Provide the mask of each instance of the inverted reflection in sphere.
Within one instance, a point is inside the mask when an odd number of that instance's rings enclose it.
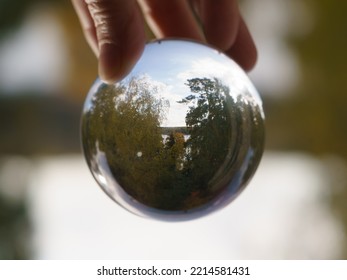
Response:
[[[153,42],[146,45],[143,55],[129,75],[115,84],[108,85],[97,79],[87,96],[82,117],[82,140],[85,157],[92,173],[99,185],[115,202],[137,215],[165,220],[187,220],[205,215],[223,207],[233,200],[246,185],[255,172],[262,156],[264,141],[264,115],[260,98],[248,77],[238,65],[223,54],[205,45],[183,40],[166,40]]]

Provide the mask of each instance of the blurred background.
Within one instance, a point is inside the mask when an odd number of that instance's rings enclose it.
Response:
[[[79,134],[80,116],[85,95],[97,75],[97,61],[85,41],[76,16],[69,0],[0,0],[0,259],[243,259],[345,259],[347,254],[347,72],[344,68],[347,63],[347,2],[332,0],[240,0],[243,12],[257,43],[259,54],[258,64],[250,75],[263,98],[267,128],[266,150],[260,166],[250,185],[231,205],[217,213],[195,221],[173,224],[142,219],[126,212],[109,199],[98,187],[91,175],[81,153]]]

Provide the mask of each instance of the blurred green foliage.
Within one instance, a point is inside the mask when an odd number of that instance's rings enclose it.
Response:
[[[26,92],[9,94],[0,90],[0,157],[6,155],[31,155],[66,152],[79,152],[79,117],[81,108],[79,104],[72,103],[54,94],[45,94],[34,92]],[[1,192],[2,187],[0,184],[0,259],[28,259],[32,258],[30,218],[29,220],[26,201],[20,199],[16,201],[8,200]],[[68,8],[70,4],[68,0],[59,1],[55,0],[0,0],[0,41],[20,27],[28,12],[37,5],[46,5],[59,4]]]
[[[10,202],[0,195],[0,260],[5,259],[31,259],[30,236],[30,224],[27,211],[26,206],[24,202],[14,203]]]
[[[347,162],[347,73],[346,69],[347,61],[347,18],[346,14],[347,8],[347,1],[318,0],[305,0],[313,17],[313,29],[306,35],[302,37],[293,36],[288,40],[300,60],[301,81],[293,96],[284,101],[264,100],[267,116],[267,147],[271,149],[291,150],[307,152],[320,156],[335,155],[342,158]],[[343,187],[331,185],[333,196],[331,202],[331,206],[344,227],[345,235],[347,237],[347,182],[343,182]],[[347,258],[347,245],[346,242],[343,246],[343,258]]]
[[[49,4],[62,2],[62,4],[68,3],[68,0],[61,0],[63,1],[55,0],[14,0],[16,1],[10,0],[0,0],[0,38],[5,35],[14,30],[21,24],[24,18],[27,13],[34,5],[41,4],[45,4],[45,5]]]
[[[301,81],[293,96],[287,100],[279,102],[266,99],[265,106],[267,105],[269,134],[268,141],[269,148],[299,150],[319,154],[333,153],[347,158],[347,109],[347,71],[345,70],[347,62],[347,18],[345,12],[347,8],[347,2],[343,1],[337,4],[336,1],[322,0],[318,1],[308,1],[314,18],[313,30],[303,37],[291,37],[289,41],[300,61]]]

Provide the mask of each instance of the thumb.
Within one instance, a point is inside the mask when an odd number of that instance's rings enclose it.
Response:
[[[144,23],[143,25],[142,16],[135,0],[72,0],[77,13],[80,19],[87,40],[98,56],[99,64],[99,77],[106,82],[111,83],[121,79],[128,74],[140,56],[143,50],[145,42]]]

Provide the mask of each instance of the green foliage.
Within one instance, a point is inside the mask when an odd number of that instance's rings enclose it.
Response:
[[[115,86],[101,85],[91,104],[91,109],[85,119],[83,137],[87,140],[86,150],[91,149],[94,157],[98,155],[98,150],[104,152],[113,175],[128,194],[144,204],[155,208],[169,210],[177,210],[188,209],[199,206],[208,201],[226,186],[227,182],[215,187],[216,174],[222,177],[226,175],[221,171],[225,166],[226,159],[233,161],[233,172],[237,171],[247,152],[247,148],[242,148],[237,141],[238,135],[232,136],[232,130],[241,128],[243,124],[241,109],[233,100],[229,92],[229,88],[225,86],[217,79],[197,78],[188,80],[186,85],[190,88],[191,94],[177,102],[189,105],[189,109],[186,116],[186,127],[180,128],[160,127],[170,105],[167,101],[159,97],[159,89],[142,77]]]
[[[191,135],[187,141],[187,148],[190,152],[187,156],[187,160],[186,167],[193,176],[198,175],[194,180],[194,184],[197,189],[202,190],[208,188],[210,179],[213,177],[223,162],[229,148],[229,142],[231,138],[231,117],[228,109],[234,107],[232,98],[229,93],[229,89],[221,84],[217,79],[212,80],[205,78],[189,79],[187,84],[193,94],[185,98],[180,102],[193,103],[188,112],[186,118],[186,124]]]
[[[145,80],[136,80],[134,79],[126,86],[121,85],[117,86],[108,86],[104,85],[99,90],[93,102],[88,125],[89,135],[87,138],[90,147],[96,149],[95,143],[97,143],[100,150],[105,152],[113,173],[118,179],[120,184],[124,186],[126,191],[141,201],[144,200],[152,200],[155,183],[158,180],[160,167],[160,155],[159,151],[163,148],[160,126],[160,121],[164,116],[164,111],[165,102],[161,99],[155,98],[153,94],[158,89],[149,87]]]
[[[17,203],[10,203],[0,195],[0,260],[8,259],[11,260],[26,259],[30,258],[30,250],[28,242],[29,240],[29,221],[26,210],[26,206],[23,202]]]

